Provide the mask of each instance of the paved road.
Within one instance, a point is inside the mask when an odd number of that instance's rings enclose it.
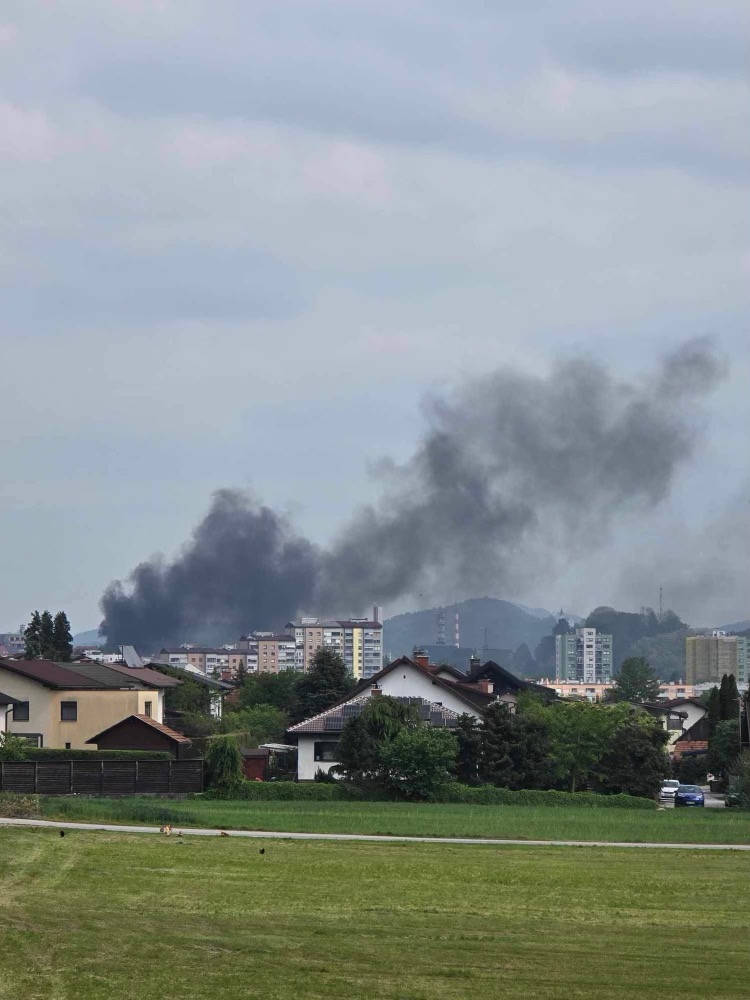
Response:
[[[708,786],[701,786],[704,796],[704,808],[725,808],[725,804],[724,795],[713,794],[709,790]],[[659,804],[666,808],[674,808],[674,798],[670,799],[662,799]]]
[[[713,850],[750,851],[750,844],[704,844],[615,842],[597,841],[500,839],[398,836],[390,835],[342,834],[311,833],[274,831],[229,831],[228,836],[237,838],[270,839],[429,843],[504,846],[602,847],[649,849],[659,848],[683,850]],[[0,826],[41,827],[58,829],[159,834],[159,827],[44,821],[46,820],[0,818]],[[220,831],[215,829],[184,828],[183,836],[221,836]]]

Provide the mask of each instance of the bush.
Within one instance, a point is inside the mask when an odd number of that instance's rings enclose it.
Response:
[[[208,785],[220,792],[230,794],[244,785],[243,762],[237,739],[233,736],[224,735],[215,737],[210,740],[206,756],[206,776]]]
[[[41,748],[29,747],[25,753],[25,759],[33,762],[83,760],[89,761],[108,760],[173,760],[174,756],[168,752],[160,751],[103,750],[73,750],[54,748]]]
[[[39,818],[41,814],[40,796],[19,794],[10,792],[0,792],[0,816],[7,818]]]
[[[693,755],[684,755],[674,766],[675,776],[681,783],[688,784],[704,784],[708,770],[708,757],[706,753]]]
[[[314,782],[323,783],[336,784],[337,780],[334,775],[327,771],[325,771],[318,767],[313,778]]]
[[[488,785],[476,787],[453,783],[440,790],[433,802],[451,804],[563,807],[578,806],[593,808],[613,808],[637,810],[654,810],[658,807],[653,800],[621,794],[606,795],[589,792],[577,792],[527,790],[513,791]],[[212,790],[192,796],[205,799],[231,799],[256,801],[389,801],[387,795],[363,791],[347,782],[339,781],[334,784],[312,782],[308,783],[284,782],[248,782],[230,794]]]

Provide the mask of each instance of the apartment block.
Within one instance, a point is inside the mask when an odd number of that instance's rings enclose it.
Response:
[[[162,648],[159,653],[152,657],[153,662],[162,663],[199,672],[208,676],[219,677],[223,671],[228,669],[229,663],[229,654],[233,651],[229,648],[206,648],[187,645],[174,648]]]
[[[296,644],[294,634],[289,632],[278,633],[270,632],[257,632],[252,634],[257,644],[257,672],[276,672],[289,669],[296,669]]]
[[[688,684],[700,684],[705,683],[720,684],[723,674],[734,674],[739,688],[746,688],[750,679],[748,639],[744,636],[731,635],[719,630],[715,630],[708,634],[686,637],[686,680]]]
[[[313,618],[304,618],[286,624],[295,639],[295,664],[297,669],[304,671],[309,670],[316,652],[322,648],[330,649],[341,656],[350,672],[358,679],[367,678],[380,671],[383,666],[382,627],[382,608],[374,605],[372,617],[340,620]]]
[[[611,635],[600,633],[595,629],[583,627],[571,633],[556,636],[556,680],[564,682],[577,682],[585,684],[609,684],[612,679],[613,653],[613,640]]]

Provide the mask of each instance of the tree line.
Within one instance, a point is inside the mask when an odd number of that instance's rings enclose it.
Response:
[[[59,611],[53,616],[49,610],[40,612],[36,609],[24,631],[24,656],[26,660],[45,659],[61,662],[71,662],[73,651],[73,641],[69,621],[64,611]]]

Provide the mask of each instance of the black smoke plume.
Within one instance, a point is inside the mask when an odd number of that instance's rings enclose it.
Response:
[[[382,499],[359,510],[326,550],[298,536],[283,518],[239,491],[221,490],[184,550],[171,563],[155,558],[137,566],[125,586],[117,580],[104,593],[102,633],[112,642],[128,642],[147,649],[159,643],[190,639],[214,641],[231,639],[249,627],[276,628],[299,611],[346,614],[417,593],[440,600],[455,600],[480,593],[508,593],[546,574],[550,579],[571,560],[605,542],[613,523],[633,514],[641,516],[667,496],[679,467],[691,456],[700,430],[699,403],[722,375],[722,364],[708,340],[689,342],[667,357],[656,370],[628,383],[586,357],[560,361],[547,376],[501,370],[466,383],[452,394],[431,398],[426,407],[428,431],[408,463],[381,465]]]

